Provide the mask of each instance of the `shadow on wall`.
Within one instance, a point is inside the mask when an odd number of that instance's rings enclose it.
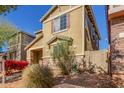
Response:
[[[101,74],[101,73],[108,74],[108,58],[106,50],[99,50],[95,51],[87,51],[85,52],[85,56],[80,60],[82,61],[78,63],[79,69],[79,71],[84,72],[94,73]]]
[[[107,74],[107,71],[100,66],[98,66],[98,65],[94,63],[89,60],[86,60],[85,55],[83,59],[82,57],[82,62],[78,64],[78,71],[79,73],[83,73],[96,74],[94,73],[103,74]]]
[[[115,82],[117,86],[118,84],[118,87],[124,87],[122,80],[123,82],[122,78],[123,80],[123,75],[118,73],[124,71],[124,62],[123,64],[124,56],[124,52],[118,48],[122,46],[118,44],[120,44],[120,43],[118,38],[114,38],[111,42],[111,59],[110,57],[112,64],[112,69],[111,67],[113,79],[117,82]]]
[[[112,40],[111,45],[111,54],[112,68],[112,72],[114,72],[123,71],[124,69],[124,65],[121,63],[124,59],[124,52],[120,50],[118,49],[120,48],[116,48],[119,46],[119,40],[116,38]]]

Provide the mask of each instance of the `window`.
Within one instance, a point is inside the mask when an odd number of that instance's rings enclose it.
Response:
[[[55,20],[54,18],[53,25],[53,32],[61,31],[60,30],[60,18],[56,18]]]
[[[54,45],[53,44],[53,49],[52,53],[55,58],[62,57],[65,55],[68,55],[69,51],[69,42],[67,41],[62,41],[58,43]]]
[[[66,29],[66,19],[67,21],[66,17],[67,19],[66,15],[62,15],[60,18],[60,30]]]
[[[67,28],[67,15],[65,14],[61,16],[54,19],[53,22],[53,32],[58,32]]]

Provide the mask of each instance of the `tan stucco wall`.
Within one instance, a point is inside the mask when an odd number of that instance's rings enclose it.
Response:
[[[85,59],[87,63],[90,62],[94,65],[96,65],[97,68],[101,68],[103,70],[107,73],[108,71],[108,64],[107,60],[108,62],[107,52],[106,51],[108,50],[101,50],[97,51],[98,50],[94,51],[85,51]],[[95,70],[99,70],[101,69],[97,69]]]
[[[44,34],[43,41],[44,41],[43,43],[44,47],[43,52],[44,50],[43,54],[44,58],[46,56],[50,56],[50,53],[45,51],[46,50],[48,50],[48,46],[47,43],[50,39],[52,37],[56,35],[62,35],[72,37],[74,41],[73,42],[73,46],[76,46],[75,50],[76,54],[82,54],[83,48],[82,43],[83,45],[83,35],[82,31],[83,33],[82,29],[83,30],[82,26],[83,28],[82,21],[83,21],[82,17],[83,13],[82,12],[82,8],[80,8],[82,7],[78,8],[70,12],[69,11],[70,17],[70,28],[67,30],[63,32],[57,33],[55,34],[50,31],[52,31],[51,26],[51,21],[50,21],[43,23],[43,28]],[[55,14],[57,14],[56,12],[55,10]],[[65,8],[64,6],[63,8]],[[58,13],[59,15],[59,12]]]

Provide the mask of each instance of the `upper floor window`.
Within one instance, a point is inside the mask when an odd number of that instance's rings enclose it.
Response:
[[[63,14],[65,15],[62,15],[58,17],[53,20],[53,32],[60,32],[66,29],[67,27],[67,14]]]

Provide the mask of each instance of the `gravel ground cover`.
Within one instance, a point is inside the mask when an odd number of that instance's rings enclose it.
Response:
[[[55,88],[110,88],[117,87],[115,83],[112,81],[111,77],[107,75],[103,75],[89,74],[78,74],[80,75],[68,76],[62,77],[64,76],[57,77],[55,78],[56,82],[56,85],[52,87]],[[12,81],[8,82],[7,83],[3,85],[4,84],[0,84],[0,87],[3,88],[21,88],[23,82],[26,82],[20,77],[17,78]]]

